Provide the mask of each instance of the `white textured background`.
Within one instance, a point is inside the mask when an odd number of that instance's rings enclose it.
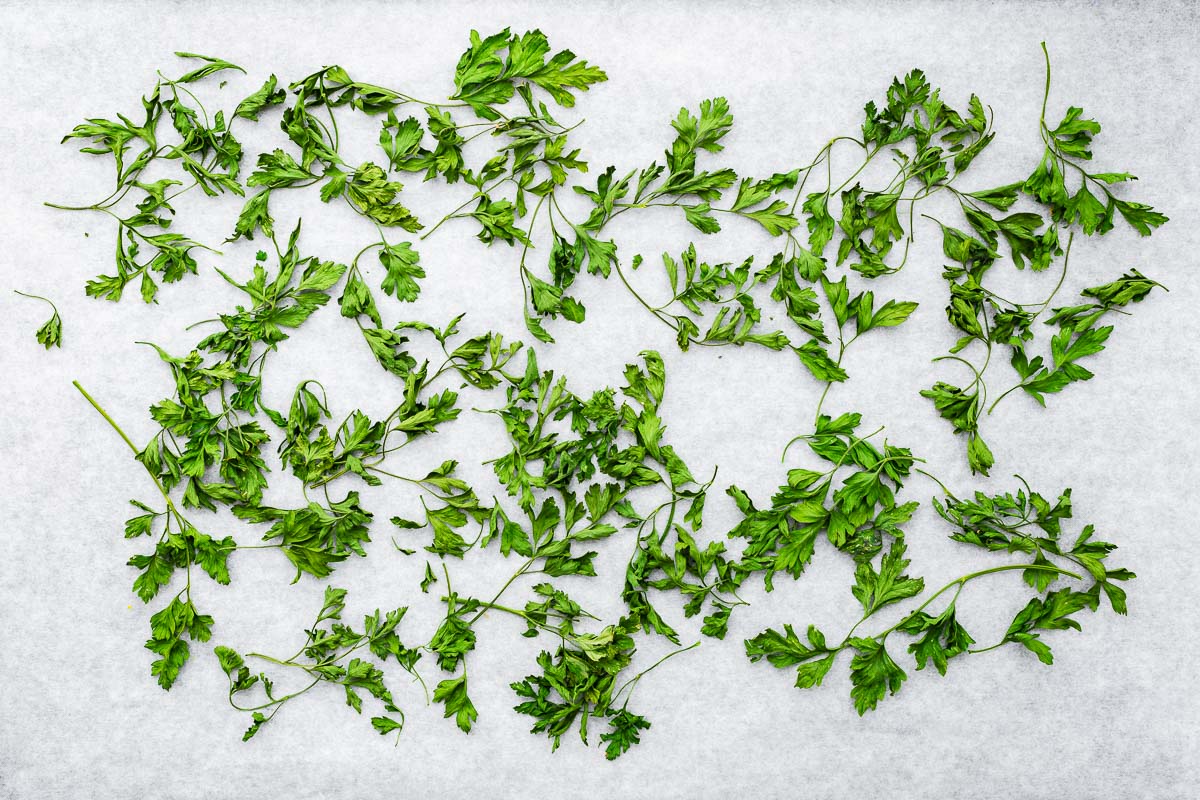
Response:
[[[3,285],[53,297],[64,312],[66,348],[47,354],[32,341],[45,315],[39,304],[0,293],[5,488],[0,494],[0,795],[11,798],[646,797],[1196,797],[1198,724],[1195,513],[1200,326],[1195,145],[1199,19],[1188,3],[464,4],[325,3],[300,11],[281,3],[0,5]],[[945,678],[910,669],[903,691],[860,720],[849,701],[845,656],[818,691],[792,689],[793,673],[749,664],[740,641],[771,624],[817,622],[833,637],[854,620],[849,560],[823,547],[800,582],[749,591],[725,642],[706,641],[643,680],[634,704],[654,722],[643,743],[614,764],[569,736],[552,756],[547,741],[527,734],[507,684],[529,672],[542,640],[524,640],[513,619],[485,618],[470,658],[477,730],[464,737],[418,691],[394,676],[393,689],[409,715],[398,749],[345,707],[340,691],[312,691],[245,745],[245,719],[225,705],[225,680],[203,646],[168,695],[154,685],[142,647],[150,614],[129,591],[133,545],[120,537],[128,498],[150,498],[154,488],[112,432],[72,390],[76,377],[94,392],[138,442],[154,431],[144,409],[171,389],[158,357],[133,341],[150,338],[176,351],[196,341],[183,327],[237,301],[209,267],[244,273],[260,241],[225,247],[223,262],[202,258],[202,275],[163,289],[157,306],[85,298],[84,279],[112,269],[113,226],[99,215],[56,213],[41,201],[91,202],[109,191],[110,162],[77,154],[57,140],[84,117],[138,111],[155,69],[178,75],[175,49],[217,54],[245,66],[213,106],[230,108],[272,71],[284,82],[340,62],[354,77],[437,99],[450,93],[468,29],[536,28],[605,69],[610,81],[581,96],[577,112],[589,122],[572,135],[596,173],[611,162],[622,171],[660,158],[679,106],[724,93],[737,120],[723,159],[741,174],[760,175],[806,163],[828,138],[859,125],[862,103],[880,98],[892,76],[919,65],[955,107],[974,91],[995,108],[998,139],[963,181],[975,188],[1021,179],[1037,158],[1045,38],[1055,63],[1054,120],[1069,103],[1103,122],[1097,164],[1142,178],[1127,194],[1167,213],[1173,220],[1148,241],[1121,227],[1100,241],[1077,241],[1063,303],[1134,266],[1171,287],[1118,320],[1109,349],[1089,362],[1098,377],[1050,399],[1041,411],[1029,397],[1010,397],[984,431],[998,461],[991,480],[971,480],[960,443],[917,391],[951,369],[929,365],[954,339],[942,312],[940,237],[931,222],[918,225],[918,248],[900,275],[876,283],[875,292],[923,304],[905,327],[864,337],[850,352],[851,381],[832,390],[827,411],[862,410],[870,429],[886,424],[891,442],[910,446],[960,494],[978,487],[1000,491],[1017,470],[1045,495],[1070,485],[1078,518],[1121,546],[1113,561],[1140,574],[1130,586],[1130,616],[1083,616],[1084,631],[1048,635],[1057,664],[1045,668],[1028,651],[1007,649],[954,662]],[[646,346],[667,357],[669,438],[697,472],[719,474],[705,530],[720,537],[734,518],[721,488],[734,481],[764,500],[783,477],[782,443],[807,429],[819,388],[790,357],[754,350],[679,352],[616,282],[579,281],[589,320],[582,326],[555,325],[556,347],[541,347],[542,363],[567,372],[578,392],[619,382],[622,365]],[[489,327],[523,337],[514,250],[481,246],[469,222],[451,223],[420,248],[428,274],[420,304],[382,303],[386,319],[442,320],[467,311],[466,331]],[[293,648],[318,607],[321,587],[315,580],[289,586],[290,568],[276,552],[237,554],[230,588],[202,582],[196,603],[216,617],[216,642],[277,653]],[[284,405],[296,380],[319,377],[329,388],[336,413],[390,409],[393,385],[335,309],[320,313],[280,353],[268,369],[268,401]],[[425,559],[393,551],[385,518],[416,505],[395,485],[364,494],[378,521],[370,559],[345,562],[333,580],[350,589],[350,618],[377,606],[413,605],[401,631],[409,643],[425,641],[441,616],[436,596],[416,589]],[[304,216],[303,252],[345,260],[374,236],[369,225],[343,208],[321,207],[313,192],[280,192],[273,206],[279,229]],[[490,417],[472,415],[410,450],[401,464],[410,475],[447,456],[474,463],[469,473],[487,487],[479,462],[502,452],[503,435]],[[995,560],[969,551],[924,507],[908,529],[913,568],[932,586]],[[651,266],[695,237],[679,213],[625,215],[612,229],[624,258],[643,252]],[[1014,574],[972,586],[960,599],[961,619],[981,643],[994,641],[1024,600]],[[600,579],[561,583],[595,611],[616,614],[626,542],[611,539],[603,549]],[[228,200],[179,202],[179,229],[218,243],[231,228],[238,203]],[[494,554],[453,565],[457,591],[489,595],[512,570]],[[701,256],[768,258],[774,245],[755,229],[730,224]],[[463,187],[421,186],[411,179],[406,202],[425,220],[435,220],[463,199]],[[243,127],[248,173],[254,154],[284,141],[274,121]],[[358,123],[343,148],[349,160],[377,158],[374,124]],[[1019,296],[1045,296],[1053,274],[1014,283]],[[994,391],[1011,384],[1005,363],[990,378]],[[914,478],[909,496],[927,500],[932,486]],[[640,664],[663,652],[661,642],[647,642]],[[205,520],[210,533],[225,533],[228,518]],[[469,395],[465,404],[490,404],[495,398]]]

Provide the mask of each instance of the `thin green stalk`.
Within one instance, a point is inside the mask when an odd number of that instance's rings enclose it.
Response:
[[[669,659],[677,655],[691,650],[700,646],[702,642],[698,641],[691,645],[673,651],[660,658],[656,662],[627,681],[612,695],[612,702],[616,701],[624,690],[629,686],[629,692],[621,708],[626,708],[639,681],[647,674]]]
[[[89,403],[108,423],[120,436],[125,442],[133,453],[135,457],[140,455],[140,451],[128,436],[102,406],[84,389],[77,380],[72,382],[75,387]],[[178,516],[178,513],[168,493],[158,477],[143,464],[146,471],[153,481],[166,503],[168,510]]]

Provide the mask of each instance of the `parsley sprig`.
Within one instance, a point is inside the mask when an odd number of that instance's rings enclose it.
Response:
[[[238,179],[243,150],[222,110],[211,117],[190,85],[228,70],[244,72],[243,68],[215,57],[179,52],[178,57],[202,61],[202,65],[173,80],[160,73],[151,92],[141,99],[144,115],[141,125],[120,113],[116,119],[90,118],[64,137],[63,141],[82,139],[87,142],[80,152],[113,157],[117,185],[108,196],[90,205],[45,204],[62,210],[102,212],[117,222],[115,275],[98,275],[85,287],[90,296],[119,301],[127,285],[137,280],[142,300],[155,303],[160,281],[172,284],[197,271],[197,262],[191,251],[198,249],[221,253],[172,229],[175,211],[172,200],[198,186],[207,196],[245,193]],[[162,162],[178,162],[179,174],[189,182],[164,177],[150,182],[140,180]],[[139,197],[132,212],[116,210],[130,197]],[[164,117],[170,120],[171,134],[159,130]],[[141,148],[131,160],[127,158],[131,148]],[[138,260],[145,250],[148,257]]]
[[[383,663],[390,657],[420,681],[415,666],[421,656],[420,650],[406,648],[396,631],[408,609],[401,607],[382,615],[379,610],[364,617],[362,631],[357,631],[341,621],[347,591],[329,586],[325,591],[323,605],[312,627],[306,630],[305,645],[291,658],[279,659],[256,653],[249,653],[245,656],[302,673],[308,684],[286,694],[278,695],[273,679],[265,673],[252,674],[243,657],[229,647],[217,646],[214,652],[229,681],[229,702],[236,710],[251,714],[252,722],[242,738],[248,741],[288,703],[322,684],[342,686],[348,707],[362,714],[364,691],[380,702],[386,714],[370,717],[371,726],[382,735],[403,730],[404,716],[384,682],[385,676],[377,664],[360,656],[350,657],[364,648]],[[266,701],[253,705],[239,705],[239,699],[260,687]]]
[[[49,305],[52,310],[52,315],[35,333],[36,341],[48,350],[52,347],[62,347],[62,320],[56,305],[50,300],[44,297],[14,290],[15,293],[21,296],[42,301]]]
[[[1032,556],[1032,561],[986,568],[959,576],[928,596],[918,607],[877,635],[855,635],[879,610],[922,593],[925,581],[909,575],[903,539],[896,539],[876,569],[868,562],[859,563],[852,592],[863,608],[863,614],[838,645],[831,645],[818,627],[810,624],[803,642],[789,624],[781,632],[771,628],[744,642],[751,661],[765,659],[777,668],[797,667],[797,688],[818,687],[844,649],[855,652],[851,665],[852,698],[859,715],[874,709],[887,694],[895,695],[908,676],[885,649],[889,635],[905,635],[912,639],[906,650],[914,657],[917,671],[931,664],[944,676],[949,660],[963,655],[986,652],[1008,644],[1022,645],[1045,664],[1053,664],[1052,648],[1040,637],[1048,631],[1082,628],[1074,615],[1085,609],[1098,610],[1102,592],[1116,613],[1126,614],[1126,593],[1113,581],[1126,581],[1136,576],[1126,568],[1109,568],[1104,562],[1116,545],[1094,539],[1094,526],[1086,525],[1068,548],[1062,539],[1062,521],[1071,517],[1070,490],[1065,491],[1054,505],[1026,486],[1018,492],[992,496],[977,491],[974,500],[963,501],[951,496],[933,504],[940,515],[958,528],[950,538],[995,552],[1022,553]],[[1016,615],[999,643],[981,648],[971,648],[976,642],[956,617],[956,602],[964,588],[985,576],[1017,570],[1036,593]],[[1084,590],[1070,586],[1049,589],[1063,578],[1084,582],[1091,577],[1091,586]],[[936,615],[925,610],[953,589],[950,600]]]
[[[987,475],[995,459],[980,433],[981,417],[1018,387],[1045,406],[1044,394],[1059,392],[1072,383],[1090,379],[1094,373],[1076,362],[1103,350],[1113,326],[1095,326],[1103,314],[1143,299],[1158,284],[1135,270],[1108,284],[1084,289],[1081,296],[1098,300],[1095,304],[1055,308],[1046,323],[1060,328],[1052,338],[1049,364],[1042,355],[1029,356],[1028,348],[1036,337],[1034,323],[1050,305],[1065,282],[1074,234],[1102,236],[1113,229],[1114,214],[1118,214],[1143,237],[1168,219],[1145,204],[1119,199],[1108,186],[1136,179],[1128,173],[1090,173],[1079,163],[1092,160],[1091,141],[1102,129],[1097,122],[1082,117],[1082,109],[1071,105],[1060,124],[1050,129],[1045,116],[1052,82],[1049,55],[1043,43],[1046,65],[1045,87],[1039,131],[1046,150],[1034,171],[1026,180],[968,194],[952,188],[971,233],[942,224],[944,254],[954,263],[943,271],[951,293],[946,311],[949,322],[964,335],[945,358],[967,367],[974,379],[963,388],[940,380],[921,394],[933,401],[939,413],[967,438],[967,458],[972,471]],[[985,276],[999,260],[1002,239],[1016,268],[1043,272],[1060,256],[1063,266],[1057,282],[1044,301],[1021,304],[1005,299],[985,286]],[[996,345],[1011,348],[1010,362],[1021,381],[988,405],[985,376]],[[991,209],[1007,212],[1023,195],[1039,211],[1019,211],[997,219]],[[966,349],[983,350],[982,363],[956,355]],[[1068,174],[1078,174],[1078,188],[1072,193],[1066,179]],[[1088,186],[1098,187],[1106,201],[1099,201]],[[1065,249],[1059,244],[1066,235]]]

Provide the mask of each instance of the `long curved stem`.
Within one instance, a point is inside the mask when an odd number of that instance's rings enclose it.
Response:
[[[1044,130],[1046,126],[1046,120],[1045,116],[1051,84],[1051,65],[1046,42],[1042,40],[1041,47],[1044,55],[1046,71],[1044,93],[1040,118],[1041,126]]]
[[[39,300],[50,305],[56,315],[59,313],[57,307],[52,301],[45,297],[38,295],[27,293],[13,289],[14,293],[27,298]]]

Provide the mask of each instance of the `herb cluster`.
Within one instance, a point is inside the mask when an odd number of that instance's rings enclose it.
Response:
[[[233,708],[248,715],[247,740],[307,692],[339,686],[349,707],[386,735],[402,730],[406,702],[386,684],[394,660],[464,733],[479,720],[470,692],[485,678],[470,671],[478,621],[487,613],[513,617],[525,635],[548,642],[527,675],[511,683],[516,710],[557,748],[564,734],[596,738],[611,760],[640,742],[651,723],[629,705],[642,677],[685,648],[675,627],[679,616],[703,615],[702,635],[722,641],[746,583],[801,578],[819,546],[851,558],[860,619],[838,640],[811,623],[802,638],[789,623],[743,642],[748,658],[795,671],[798,688],[818,687],[847,650],[854,707],[865,714],[909,677],[893,655],[906,649],[918,670],[1013,643],[1051,664],[1051,632],[1079,628],[1083,610],[1125,613],[1128,570],[1107,563],[1115,545],[1100,540],[1091,524],[1073,532],[1070,488],[1051,501],[1028,486],[960,499],[924,468],[918,455],[866,431],[859,413],[824,413],[830,389],[849,380],[843,358],[854,341],[906,323],[918,305],[871,287],[906,266],[925,198],[943,192],[955,199],[960,219],[930,219],[942,231],[948,321],[962,336],[941,362],[967,368],[969,381],[939,381],[922,392],[963,439],[970,469],[986,476],[995,463],[980,424],[1004,397],[1020,388],[1038,401],[1094,376],[1083,363],[1106,346],[1114,318],[1161,286],[1135,269],[1084,291],[1073,305],[1056,306],[1075,236],[1100,237],[1122,223],[1147,237],[1168,218],[1123,194],[1129,173],[1091,171],[1098,124],[1072,105],[1052,128],[1049,56],[1040,131],[1043,144],[1028,173],[998,187],[967,186],[969,169],[995,139],[992,113],[974,94],[956,111],[919,69],[909,72],[865,105],[860,129],[831,138],[812,159],[765,177],[740,175],[720,157],[735,117],[723,96],[677,111],[661,163],[607,167],[592,179],[562,115],[607,75],[567,49],[554,53],[541,31],[484,36],[473,31],[454,72],[455,94],[440,104],[360,79],[333,65],[285,85],[273,74],[229,111],[208,112],[193,85],[245,70],[219,58],[179,52],[194,67],[173,79],[160,73],[136,114],[86,120],[64,138],[114,162],[115,189],[95,204],[57,207],[106,215],[116,226],[115,264],[84,287],[90,296],[117,302],[132,282],[148,304],[219,253],[178,230],[172,200],[187,191],[244,198],[227,240],[257,239],[267,245],[248,268],[215,271],[246,296],[186,353],[155,348],[172,380],[171,394],[149,406],[159,431],[146,443],[134,443],[82,385],[80,392],[121,436],[145,471],[153,499],[136,499],[124,535],[142,546],[129,561],[136,595],[156,608],[150,622],[151,673],[165,690],[181,679],[197,645],[219,637],[219,622],[204,612],[207,581],[229,585],[242,551],[279,551],[301,579],[325,584],[324,603],[288,658],[215,646]],[[626,367],[623,386],[585,390],[540,366],[534,349],[491,330],[462,331],[462,319],[384,323],[385,313],[419,298],[424,280],[421,241],[457,230],[515,249],[528,333],[549,345],[557,318],[582,324],[587,308],[570,292],[583,275],[616,281],[641,304],[649,323],[671,327],[679,348],[753,346],[790,354],[823,389],[811,429],[794,438],[811,450],[813,468],[793,468],[766,503],[729,484],[740,519],[724,536],[704,531],[704,510],[717,476],[691,467],[666,437],[664,359],[650,350]],[[309,379],[295,387],[289,407],[276,409],[262,401],[267,362],[298,328],[327,305],[354,323],[399,400],[381,419],[357,409],[338,420],[323,386]],[[348,563],[365,556],[381,525],[428,556],[419,590],[439,596],[445,614],[431,639],[419,643],[402,629],[407,607],[367,614],[359,626],[344,618]],[[450,459],[426,474],[406,474],[393,455],[415,439],[434,436],[465,413],[489,414],[506,435],[509,449],[488,460],[504,496],[482,497]],[[1000,562],[930,591],[912,569],[905,529],[919,506],[909,482],[929,479],[938,487],[931,503],[959,543],[992,552]],[[271,203],[280,193],[309,189],[363,217],[372,234],[349,265],[303,254],[299,221],[281,238]],[[648,261],[620,250],[609,224],[631,213],[682,213],[702,243],[660,257],[670,297],[646,299],[629,280]],[[1000,641],[979,646],[956,614],[958,597],[1018,571],[1031,593]],[[554,583],[564,576],[593,576],[602,545],[628,550],[619,619],[599,620]],[[736,263],[709,263],[702,242],[741,219],[767,233],[779,246]],[[1016,304],[987,287],[988,272],[1010,268],[1060,274],[1045,300]],[[490,597],[465,596],[453,590],[452,567],[466,557],[507,561],[506,577]],[[408,208],[402,179],[462,184],[465,201],[440,219]],[[418,518],[376,519],[368,490],[387,481],[399,482],[421,497]],[[299,482],[306,503],[283,509],[264,504],[272,457]],[[277,120],[285,141],[249,163],[234,128]],[[338,124],[364,115],[379,132],[377,152],[345,153]],[[993,400],[984,379],[996,351],[1006,353],[1017,380]],[[221,508],[266,531],[255,544],[204,517]],[[645,670],[633,667],[639,642],[657,635],[677,648]],[[853,173],[834,176],[833,154],[844,148],[862,156]],[[63,340],[58,310],[36,335],[48,349]],[[875,622],[879,612],[908,600],[916,605],[889,628]],[[572,219],[559,203],[568,191],[584,198],[587,214]],[[467,143],[486,136],[495,144],[486,160],[475,160]],[[361,260],[377,258],[384,278],[371,286]],[[867,178],[887,158],[895,169],[887,182]],[[778,309],[788,320],[784,330],[763,322]],[[506,599],[526,585],[524,603]]]

